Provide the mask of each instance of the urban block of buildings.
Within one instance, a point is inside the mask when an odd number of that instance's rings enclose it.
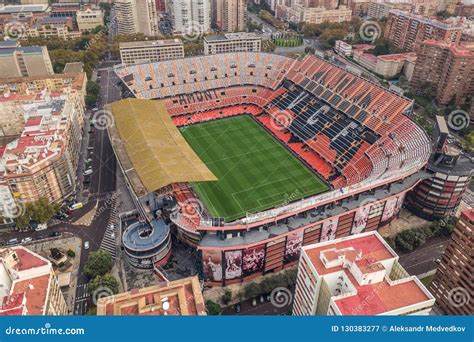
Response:
[[[428,84],[435,91],[436,101],[442,105],[446,105],[453,101],[458,105],[469,102],[474,93],[474,43],[462,44],[446,43],[442,41],[429,39],[419,43],[416,50],[417,54],[417,61],[410,86],[415,92],[420,91],[425,91]]]
[[[352,57],[353,60],[368,70],[377,74],[385,78],[391,78],[401,74],[402,73],[409,82],[412,78],[416,60],[416,53],[411,52],[407,53],[393,54],[376,56],[370,52],[376,46],[368,44],[352,45],[340,40],[335,42],[335,52],[346,57]]]
[[[117,34],[127,34],[142,33],[148,36],[159,36],[158,20],[155,0],[117,0],[114,7],[115,11],[116,25]]]
[[[102,10],[98,8],[95,4],[74,2],[64,2],[54,3],[49,5],[47,1],[33,4],[26,4],[18,5],[14,4],[0,5],[0,33],[9,34],[13,33],[22,39],[29,36],[36,37],[57,37],[63,39],[68,39],[80,37],[83,32],[90,31],[103,24],[104,19]]]
[[[184,47],[183,42],[179,39],[172,39],[168,40],[138,41],[120,43],[119,46],[120,56],[122,64],[129,65],[144,63],[149,63],[175,59],[184,58]]]
[[[171,20],[174,33],[181,34],[202,34],[210,31],[211,25],[211,0],[169,0],[167,4]]]
[[[337,23],[348,21],[350,21],[352,17],[352,11],[347,7],[342,5],[337,8],[313,7],[302,4],[296,4],[288,6],[284,4],[277,6],[276,15],[277,18],[293,22],[294,23],[321,24],[324,22]]]
[[[228,32],[234,32],[243,31],[246,29],[247,19],[247,0],[212,0],[211,5],[211,9],[212,21],[215,26],[221,31]]]
[[[207,55],[223,53],[238,52],[261,52],[262,38],[256,34],[250,33],[241,32],[239,33],[229,33],[222,35],[208,36],[204,37],[204,54]]]
[[[205,307],[199,280],[197,276],[190,277],[169,282],[165,282],[148,287],[137,289],[111,296],[99,299],[97,306],[97,315],[101,316],[108,315],[120,316],[125,315],[156,316],[169,315],[192,316],[190,315],[201,316],[206,315]]]
[[[84,73],[71,73],[44,77],[17,78],[1,79],[0,84],[1,102],[0,121],[2,129],[0,139],[0,191],[7,204],[12,201],[26,203],[45,198],[52,202],[61,202],[73,194],[76,188],[76,173],[82,136],[84,107],[84,98],[87,80]],[[2,212],[8,208],[0,207]],[[6,225],[10,222],[0,222]]]
[[[44,46],[30,46],[24,47],[16,46],[12,47],[11,42],[0,42],[0,74],[2,78],[27,77],[44,76],[53,75],[54,73],[52,65],[47,48]]]
[[[76,11],[76,20],[78,28],[81,32],[91,31],[98,27],[104,25],[104,16],[102,10],[96,9],[87,8],[87,9]]]
[[[473,277],[474,245],[473,241],[474,219],[474,208],[462,212],[459,220],[455,228],[432,283],[430,289],[436,299],[437,305],[446,315],[471,315],[474,311],[474,281]]]
[[[398,10],[391,10],[388,18],[384,35],[385,39],[389,41],[393,47],[403,51],[412,52],[425,40],[431,39],[450,44],[455,43],[459,43],[463,34],[463,24],[464,20],[460,19],[456,21],[441,21],[410,13]]]
[[[1,301],[0,312],[0,316],[48,315],[67,315],[68,313],[66,302],[59,286],[58,280],[54,272],[50,261],[33,252],[21,246],[3,249],[0,249],[0,295]]]
[[[372,18],[382,18],[386,16],[388,11],[394,9],[403,10],[415,14],[427,16],[431,16],[436,14],[440,7],[439,0],[352,0],[348,3],[353,13],[353,14],[361,17],[368,16]]]
[[[305,246],[302,249],[298,269],[297,282],[293,310],[293,314],[298,316],[319,315],[428,315],[435,302],[434,298],[417,277],[409,275],[398,262],[399,257],[377,232],[370,232]]]

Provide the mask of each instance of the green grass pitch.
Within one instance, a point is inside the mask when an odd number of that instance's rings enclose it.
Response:
[[[247,116],[239,116],[190,126],[181,129],[183,136],[201,159],[219,180],[214,182],[202,182],[193,184],[193,188],[210,212],[213,217],[222,217],[228,222],[244,217],[249,213],[254,213],[269,209],[284,203],[289,203],[311,195],[317,194],[328,190],[328,186],[296,158],[257,123],[251,118]]]

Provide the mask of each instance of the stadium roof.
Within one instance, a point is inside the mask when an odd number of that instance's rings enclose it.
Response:
[[[115,124],[109,127],[109,132],[115,152],[136,194],[140,197],[174,183],[186,182],[215,181],[216,177],[199,158],[188,144],[172,121],[163,103],[159,101],[136,99],[125,99],[111,104],[110,108],[114,118]]]

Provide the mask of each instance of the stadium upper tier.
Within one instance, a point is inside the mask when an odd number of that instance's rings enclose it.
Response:
[[[147,99],[162,99],[175,124],[181,126],[245,113],[253,116],[277,138],[327,180],[333,190],[285,206],[249,216],[231,224],[248,228],[249,223],[286,216],[320,205],[336,201],[409,176],[425,166],[431,153],[430,141],[424,131],[406,116],[412,108],[412,101],[389,91],[312,55],[308,55],[301,61],[264,53],[237,53],[196,57],[180,60],[116,68],[116,73],[134,96]]]

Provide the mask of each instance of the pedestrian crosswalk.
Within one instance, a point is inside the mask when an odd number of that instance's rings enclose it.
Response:
[[[116,236],[118,233],[118,216],[116,202],[116,198],[114,195],[111,199],[111,215],[103,238],[101,244],[100,248],[110,253],[113,259],[115,260],[117,255]]]
[[[81,301],[89,298],[88,288],[89,284],[87,283],[83,284],[81,284],[77,286],[76,295],[75,301]]]

